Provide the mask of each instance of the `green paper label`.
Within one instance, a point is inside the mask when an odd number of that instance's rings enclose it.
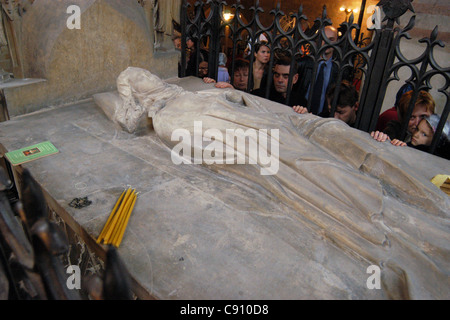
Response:
[[[34,160],[47,156],[60,152],[50,141],[45,141],[34,145],[13,151],[9,152],[5,154],[6,157],[13,166],[17,165]]]

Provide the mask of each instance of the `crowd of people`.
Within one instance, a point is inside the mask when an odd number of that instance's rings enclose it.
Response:
[[[229,68],[230,62],[224,52],[220,53],[217,79],[209,78],[208,59],[207,50],[203,49],[197,54],[195,43],[187,37],[186,71],[185,76],[199,76],[206,83],[214,83],[216,88],[232,88],[250,93],[292,107],[293,111],[300,114],[309,113],[326,118],[331,116],[344,122],[351,127],[355,127],[359,105],[359,92],[344,72],[341,83],[337,84],[339,71],[336,65],[332,62],[334,53],[333,47],[322,42],[323,51],[318,63],[306,55],[296,62],[289,54],[279,51],[272,52],[268,42],[262,41],[256,44],[253,51],[253,59],[245,58],[236,58],[233,62],[233,72],[230,77]],[[407,146],[428,152],[441,117],[435,113],[435,102],[431,94],[425,91],[419,92],[406,129],[406,135],[402,134],[403,121],[407,115],[408,109],[414,93],[410,84],[406,83],[398,92],[394,106],[382,113],[379,117],[375,131],[371,132],[371,137],[380,142],[389,142],[395,146]],[[434,154],[450,160],[450,123],[446,121],[439,140],[436,145]],[[331,26],[326,26],[324,32],[330,43],[336,42],[338,36],[338,30]],[[268,71],[271,54],[274,55],[272,72]],[[336,106],[332,115],[332,103],[336,99]],[[179,48],[179,39],[174,40],[174,45]],[[249,61],[254,61],[251,69]],[[268,81],[269,73],[273,77]],[[306,107],[310,99],[310,108]],[[198,64],[198,71],[194,70]],[[315,81],[312,80],[315,73]],[[266,84],[270,84],[269,90]]]

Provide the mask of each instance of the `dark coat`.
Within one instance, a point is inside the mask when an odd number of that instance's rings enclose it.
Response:
[[[272,84],[269,96],[269,100],[282,104],[285,104],[291,107],[298,105],[302,106],[306,106],[306,99],[297,92],[293,90],[292,90],[290,94],[290,98],[288,103],[286,103],[286,98],[284,98],[281,94],[277,92]],[[262,87],[258,89],[251,92],[252,94],[265,98],[266,92],[265,88],[263,87]]]
[[[441,138],[437,145],[435,150],[434,155],[445,159],[450,160],[450,141],[444,137],[441,137]],[[414,148],[425,152],[429,152],[430,150],[430,146],[418,145],[420,146],[414,146],[409,142],[407,145]]]
[[[299,61],[298,66],[298,72],[299,78],[297,82],[293,88],[293,91],[295,91],[307,100],[308,99],[307,94],[309,87],[312,83],[314,67],[315,63],[313,59],[309,57],[304,57]],[[334,84],[338,81],[339,71],[337,66],[333,62],[332,66],[328,85],[327,90]],[[327,110],[327,103],[325,98],[324,104],[322,110]]]

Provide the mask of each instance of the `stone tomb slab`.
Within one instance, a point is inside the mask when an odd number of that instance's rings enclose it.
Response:
[[[140,298],[175,299],[335,299],[448,298],[448,284],[439,295],[428,287],[418,292],[412,276],[412,289],[405,295],[401,272],[394,267],[386,268],[383,290],[371,290],[367,288],[367,266],[380,263],[379,257],[360,256],[330,238],[327,231],[272,196],[259,186],[237,179],[219,168],[200,165],[174,165],[170,157],[170,150],[152,130],[138,135],[128,134],[113,124],[92,100],[53,108],[14,118],[0,124],[1,153],[49,140],[60,150],[58,154],[24,164],[42,187],[52,208],[79,234],[89,247],[101,256],[106,247],[94,243],[122,190],[130,186],[140,192],[119,252],[133,278],[134,290]],[[436,218],[436,229],[441,231],[438,251],[426,251],[426,237],[429,231],[420,228],[421,211],[405,204],[399,205],[393,194],[385,194],[383,198],[385,221],[376,224],[377,228],[396,231],[402,229],[400,236],[384,247],[384,256],[380,264],[387,266],[392,256],[403,250],[408,251],[410,238],[417,237],[418,243],[424,243],[423,254],[436,255],[438,261],[448,261],[448,218]],[[428,175],[443,173],[448,163],[431,156],[412,152],[418,156],[433,160],[434,167],[427,171]],[[68,205],[74,197],[88,196],[92,205],[76,210]],[[441,281],[441,275],[448,273],[448,264],[439,265],[439,271],[429,270],[430,283]],[[415,271],[413,265],[406,272],[417,275],[423,263]],[[418,170],[422,180],[426,180],[425,170]]]

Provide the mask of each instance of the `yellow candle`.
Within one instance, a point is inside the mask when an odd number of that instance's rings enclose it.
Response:
[[[110,243],[114,244],[119,235],[120,231],[125,220],[132,203],[136,195],[135,194],[135,190],[133,190],[133,191],[129,198],[125,208],[124,209],[118,221],[112,234],[110,239],[111,239]]]
[[[126,193],[124,199],[121,204],[119,208],[117,213],[114,216],[110,226],[109,225],[108,230],[104,238],[104,243],[106,244],[110,243],[109,240],[112,233],[119,218],[123,211],[126,204],[129,199],[131,191],[131,188],[129,188]]]
[[[118,247],[119,247],[120,244],[124,235],[126,227],[127,227],[128,222],[131,215],[131,213],[134,207],[137,197],[135,196],[133,200],[133,202],[128,213],[126,218],[125,223],[122,227],[120,234],[120,236],[115,243],[115,246]]]
[[[106,222],[104,227],[97,240],[97,243],[100,243],[104,236],[112,220],[112,218],[115,213],[115,212],[124,196],[126,192],[126,190],[124,190],[116,203],[109,216],[107,222]]]

